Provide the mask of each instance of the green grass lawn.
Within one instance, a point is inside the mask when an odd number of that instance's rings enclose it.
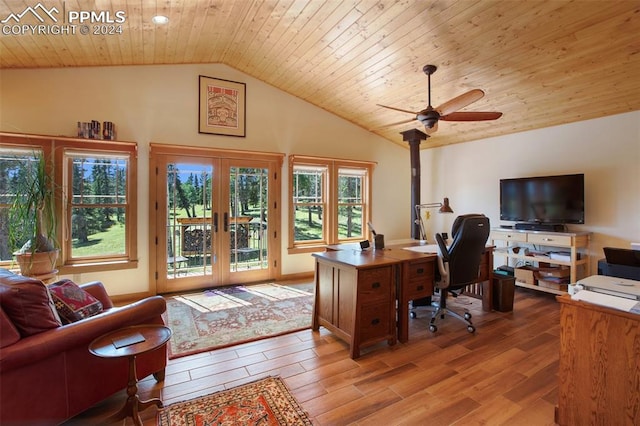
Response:
[[[125,227],[121,224],[115,224],[106,231],[101,232],[90,235],[87,243],[80,243],[75,239],[72,244],[73,257],[83,257],[104,256],[125,254]]]
[[[80,244],[77,240],[73,240],[73,257],[87,257],[124,254],[125,246],[125,228],[122,224],[117,224],[105,231],[93,234],[88,237],[89,242]],[[309,226],[308,217],[308,212],[305,210],[298,210],[295,214],[296,238],[300,240],[313,240],[322,238],[322,231],[321,226],[322,222],[318,217],[317,211],[312,213],[312,222]],[[344,216],[339,216],[339,231],[341,238],[346,238],[346,224],[347,218]],[[361,223],[353,223],[352,236],[361,236]],[[252,209],[245,213],[249,216],[259,217],[259,209]],[[183,208],[176,212],[176,217],[188,217]],[[196,214],[202,214],[204,210],[201,205],[196,210]],[[211,215],[210,211],[207,211],[207,215]]]

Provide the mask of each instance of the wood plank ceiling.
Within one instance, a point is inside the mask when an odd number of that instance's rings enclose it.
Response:
[[[388,124],[411,118],[411,114],[380,108],[377,103],[417,112],[427,106],[427,77],[421,70],[426,63],[439,66],[432,78],[432,103],[434,107],[473,88],[482,88],[487,95],[462,111],[502,111],[504,117],[492,122],[440,122],[438,130],[421,146],[429,148],[611,115],[640,109],[640,0],[567,1],[563,0],[529,1],[464,0],[454,1],[398,0],[109,0],[26,1],[0,0],[0,68],[39,68],[153,64],[222,63],[309,102],[405,147],[399,132],[414,128],[425,130],[418,121],[382,128]],[[125,11],[121,35],[80,35],[80,24],[76,22],[76,34],[36,34],[22,28],[23,23],[39,24],[33,14],[18,15],[40,3],[49,10],[56,6],[59,25],[67,25],[70,11],[108,11],[114,20],[117,11]],[[150,19],[157,14],[168,16],[168,25],[154,25]],[[45,16],[44,24],[50,29],[53,21]]]

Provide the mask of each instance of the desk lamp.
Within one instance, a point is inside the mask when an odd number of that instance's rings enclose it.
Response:
[[[435,202],[431,203],[419,204],[415,205],[415,210],[417,218],[415,222],[419,225],[420,230],[420,234],[421,240],[426,240],[426,232],[424,223],[421,214],[421,209],[435,208],[439,208],[438,213],[453,213],[453,211],[449,204],[449,200],[446,196],[442,202]]]

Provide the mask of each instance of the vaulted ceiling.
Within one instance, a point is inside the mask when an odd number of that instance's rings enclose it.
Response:
[[[411,114],[376,106],[381,104],[416,112],[428,105],[427,77],[422,70],[427,63],[439,67],[431,78],[433,107],[477,87],[486,95],[461,111],[501,111],[504,115],[496,121],[470,122],[440,121],[437,131],[422,145],[424,149],[611,115],[640,109],[640,0],[586,1],[517,1],[471,0],[449,1],[405,0],[103,0],[30,1],[0,0],[0,68],[39,68],[153,64],[222,63],[313,104],[403,146],[401,131],[425,128],[417,121],[385,127],[383,126],[412,118]],[[79,22],[80,11],[91,12],[103,22]],[[163,25],[152,24],[153,15],[167,15],[169,22]]]

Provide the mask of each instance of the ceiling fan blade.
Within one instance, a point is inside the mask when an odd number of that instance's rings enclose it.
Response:
[[[502,116],[502,112],[476,112],[470,111],[468,112],[454,112],[444,116],[440,116],[440,120],[447,121],[479,121],[496,120]]]
[[[399,108],[388,106],[383,105],[379,104],[376,104],[376,105],[381,107],[398,111],[412,114],[417,115],[417,112],[407,110]]]
[[[391,127],[398,125],[405,124],[411,122],[415,120],[415,118],[410,118],[412,119],[407,119],[400,121],[388,124],[378,127],[369,130],[373,131],[378,130],[379,130]]]
[[[480,89],[473,89],[446,102],[435,108],[441,116],[448,115],[461,109],[479,100],[484,96],[484,92]]]

